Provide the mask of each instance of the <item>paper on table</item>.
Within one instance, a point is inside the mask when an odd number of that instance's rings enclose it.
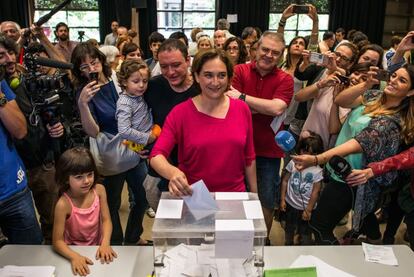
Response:
[[[392,247],[390,246],[373,245],[365,243],[362,243],[362,248],[364,252],[365,257],[365,261],[370,262],[378,263],[388,265],[394,266],[398,266],[398,262],[393,251]]]
[[[215,199],[218,200],[248,200],[249,198],[248,193],[246,192],[216,192],[215,195]]]
[[[192,189],[192,196],[184,196],[183,199],[187,205],[190,211],[197,221],[198,220],[215,213],[218,209],[216,202],[211,195],[206,186],[203,180],[201,180],[191,185]]]
[[[55,268],[54,266],[20,266],[8,265],[3,267],[0,271],[0,276],[3,277],[13,277],[17,276],[22,277],[49,277],[54,276]]]
[[[201,244],[196,253],[197,253],[197,263],[203,265],[210,265],[215,264],[215,262],[214,245],[207,245]]]
[[[181,217],[183,204],[183,200],[178,199],[161,199],[159,203],[155,217],[161,219],[180,219]]]
[[[244,210],[246,217],[246,219],[263,219],[264,217],[261,205],[259,200],[255,200],[253,201],[243,201]]]
[[[328,264],[316,257],[311,255],[301,255],[291,264],[290,268],[305,267],[316,267],[317,271],[317,276],[320,277],[333,277],[331,276],[340,277],[354,277],[354,275],[349,274],[332,266]]]
[[[165,252],[165,255],[171,259],[174,260],[178,260],[183,259],[181,260],[186,260],[189,255],[189,252],[194,250],[182,243],[172,248]]]
[[[243,266],[244,259],[216,259],[217,270],[218,272],[218,276],[223,277],[231,277],[235,276],[239,277],[246,276]]]

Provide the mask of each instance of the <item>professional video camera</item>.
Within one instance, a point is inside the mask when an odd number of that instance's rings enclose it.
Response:
[[[68,73],[59,73],[51,75],[44,74],[39,71],[40,66],[47,66],[57,68],[62,68],[62,66],[59,67],[59,62],[44,58],[38,57],[34,50],[27,47],[25,51],[24,62],[28,72],[25,75],[25,84],[35,110],[33,114],[41,116],[45,124],[53,125],[60,121],[60,117],[59,106],[62,104],[59,102],[60,98],[59,94],[63,92],[65,85],[63,79]]]
[[[35,126],[39,123],[39,116],[45,124],[53,125],[59,122],[63,121],[62,110],[62,100],[67,99],[65,105],[73,104],[75,101],[68,74],[65,70],[72,69],[73,65],[68,63],[50,59],[39,56],[39,53],[45,51],[28,44],[30,40],[30,30],[25,34],[28,38],[24,47],[24,55],[23,59],[27,72],[24,76],[26,87],[33,106],[33,110],[29,119],[31,124]],[[66,139],[65,143],[67,148],[80,145],[85,145],[86,137],[82,129],[79,118],[73,106],[68,109],[73,108],[71,114],[65,113],[65,122],[70,123],[69,127],[65,125]],[[49,20],[50,17],[72,1],[66,0],[52,10],[52,11],[41,18],[34,24],[40,26]],[[55,68],[64,70],[57,70],[55,74],[49,75],[40,70],[41,66]],[[60,147],[58,142],[54,138],[53,147],[55,152],[60,152]]]
[[[62,79],[67,73],[50,75],[42,74],[38,69],[42,66],[66,69],[71,69],[72,65],[58,61],[52,60],[38,56],[39,49],[29,47],[30,37],[30,29],[23,34],[27,37],[24,47],[24,63],[27,69],[28,74],[25,74],[25,84],[34,107],[35,120],[31,124],[37,125],[37,116],[40,115],[46,124],[53,125],[60,121],[60,116],[58,106],[61,105],[58,101],[60,99],[59,92],[65,87]],[[47,22],[52,16],[71,2],[71,0],[66,0],[42,17],[36,22],[33,24],[40,26]]]

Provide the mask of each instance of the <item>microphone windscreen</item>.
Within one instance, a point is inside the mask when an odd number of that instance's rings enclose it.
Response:
[[[344,179],[352,172],[352,168],[351,166],[346,159],[337,155],[334,155],[329,161],[329,166],[333,169],[335,173],[343,179]]]
[[[276,144],[285,152],[289,152],[294,149],[294,148],[296,144],[295,138],[293,136],[290,132],[283,130],[276,134],[275,139]]]

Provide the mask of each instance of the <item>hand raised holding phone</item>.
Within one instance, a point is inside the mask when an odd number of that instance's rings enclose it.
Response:
[[[369,71],[367,73],[368,77],[366,81],[365,82],[369,88],[372,88],[372,86],[380,83],[380,80],[376,79],[378,78],[377,76],[378,72],[380,69],[378,67],[374,66],[370,66]]]
[[[99,79],[99,73],[97,72],[89,72],[88,77],[90,82],[95,81],[98,83]]]
[[[309,62],[312,63],[313,63],[320,65],[325,66],[327,65],[329,61],[327,56],[323,54],[315,52],[310,52],[309,58]]]

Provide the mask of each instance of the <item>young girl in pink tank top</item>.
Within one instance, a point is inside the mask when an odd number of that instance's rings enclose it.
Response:
[[[98,175],[97,169],[89,150],[80,147],[76,147],[63,153],[57,164],[55,178],[59,188],[59,193],[60,197],[56,204],[54,216],[53,239],[53,247],[56,252],[68,259],[71,263],[73,273],[84,276],[90,273],[88,266],[93,264],[92,260],[72,250],[68,245],[99,245],[95,258],[107,263],[111,262],[117,256],[110,245],[110,239],[112,231],[112,227],[106,195],[105,188],[100,184],[95,183]]]

